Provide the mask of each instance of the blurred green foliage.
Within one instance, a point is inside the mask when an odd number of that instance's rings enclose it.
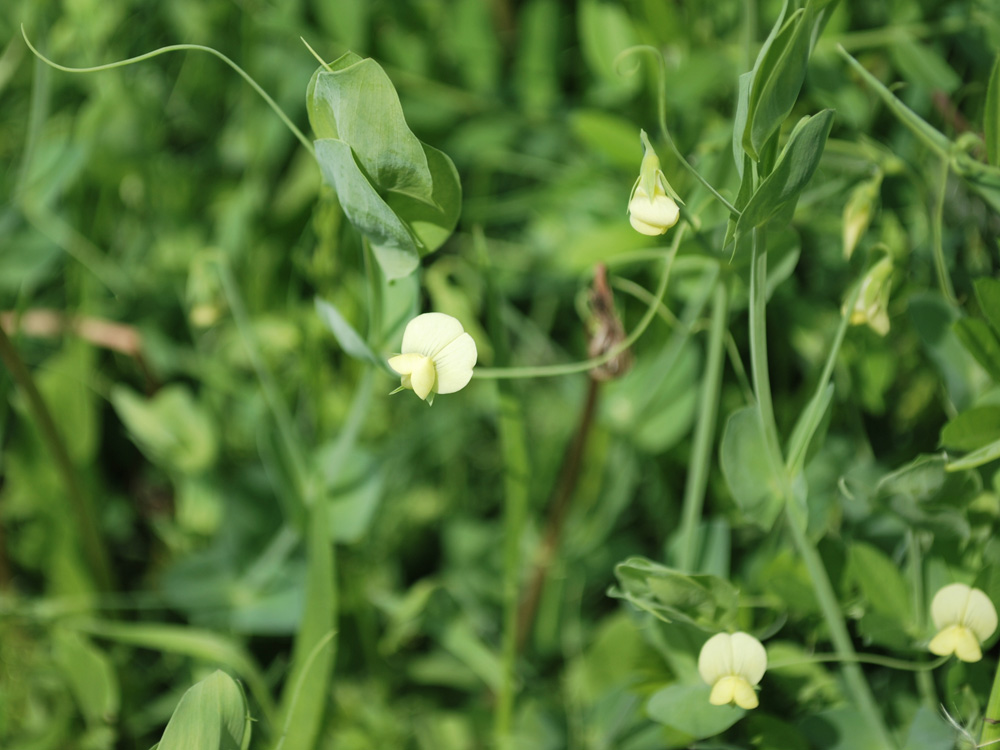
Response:
[[[589,335],[581,304],[597,263],[607,264],[627,331],[643,315],[665,243],[631,230],[624,212],[640,160],[638,129],[656,132],[658,84],[651,65],[618,54],[633,44],[650,44],[665,57],[668,125],[680,152],[738,207],[743,149],[775,161],[800,116],[831,129],[825,148],[787,149],[798,177],[760,195],[754,226],[778,214],[792,223],[769,233],[768,352],[777,430],[790,436],[807,411],[819,436],[801,447],[807,535],[822,557],[858,650],[918,659],[932,633],[926,605],[939,585],[965,579],[1000,602],[997,289],[999,219],[986,177],[948,170],[836,51],[839,44],[971,162],[996,165],[996,52],[1000,47],[1000,14],[994,0],[809,3],[784,39],[805,68],[800,96],[786,102],[784,77],[749,98],[768,102],[749,140],[732,138],[740,82],[783,6],[775,0],[685,3],[656,0],[294,0],[290,2],[9,0],[0,22],[0,320],[52,415],[77,485],[71,489],[29,398],[8,366],[0,375],[0,746],[8,749],[151,747],[188,691],[223,691],[234,744],[244,740],[243,705],[255,718],[252,747],[276,747],[290,716],[295,748],[486,748],[503,687],[505,458],[496,411],[511,397],[519,404],[527,446],[526,529],[513,543],[526,589],[587,394],[585,375],[497,384],[483,379],[427,408],[364,357],[393,354],[411,315],[429,309],[457,316],[479,344],[480,365],[546,365],[585,359]],[[603,387],[557,547],[519,657],[512,747],[676,748],[721,732],[727,747],[861,748],[870,740],[835,665],[801,661],[830,641],[809,575],[758,489],[769,480],[754,425],[722,433],[728,417],[751,404],[747,367],[750,260],[745,243],[724,248],[728,215],[653,136],[667,174],[699,226],[682,241],[661,313],[635,347],[632,373]],[[378,274],[315,160],[247,84],[213,56],[181,51],[115,70],[83,75],[54,71],[29,54],[19,24],[43,54],[69,67],[105,64],[179,42],[210,45],[240,64],[307,133],[307,87],[318,65],[299,37],[330,62],[350,50],[383,66],[415,139],[455,162],[463,194],[456,232],[409,277],[388,281]],[[955,737],[936,712],[939,703],[970,726],[982,714],[996,657],[971,665],[955,663],[922,677],[876,665],[864,668],[895,738],[914,750],[950,747]],[[697,569],[677,572],[682,503],[705,364],[709,290],[720,267],[732,295]],[[696,672],[697,651],[713,625],[766,636],[771,662],[798,662],[765,675],[758,711],[712,710]],[[850,288],[879,252],[893,261],[888,334],[850,327],[835,363],[832,394],[812,400]],[[71,504],[74,491],[93,509],[115,586],[102,591]],[[844,259],[844,209],[862,184],[872,204],[852,256]],[[955,299],[940,285],[934,246],[940,244]],[[510,339],[510,357],[490,326],[494,312]],[[247,685],[246,696],[217,672],[219,665]]]

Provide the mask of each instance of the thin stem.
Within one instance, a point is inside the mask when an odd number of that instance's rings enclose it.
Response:
[[[211,47],[193,44],[181,44],[165,46],[138,56],[98,66],[77,68],[60,65],[46,57],[31,44],[22,23],[21,32],[26,44],[37,57],[53,68],[69,73],[88,73],[105,71],[147,60],[168,52],[181,51],[200,51],[208,53],[218,58],[240,75],[263,99],[290,131],[310,153],[314,153],[313,145],[285,113],[281,108],[259,84],[237,64],[225,55]]]
[[[754,61],[754,47],[757,37],[757,4],[756,0],[744,0],[744,21],[741,35],[743,58],[743,70],[749,71],[753,67]]]
[[[895,746],[878,710],[879,704],[874,697],[858,663],[858,656],[854,649],[839,604],[817,548],[807,537],[804,526],[798,522],[791,507],[792,503],[786,501],[785,508],[788,527],[791,531],[794,543],[805,564],[838,658],[842,663],[842,671],[853,703],[879,739],[881,747],[891,748]]]
[[[658,123],[662,136],[679,163],[685,168],[735,217],[740,217],[740,211],[725,199],[687,160],[680,152],[671,136],[666,123],[666,83],[667,77],[666,64],[662,54],[656,48],[649,45],[637,45],[624,50],[616,57],[615,65],[631,54],[642,53],[650,55],[657,61],[658,71]]]
[[[935,195],[935,205],[931,220],[934,264],[941,290],[947,301],[953,305],[958,305],[957,301],[944,256],[943,245],[943,237],[944,207],[949,171],[949,162],[946,158],[942,158],[939,173],[936,180],[938,185],[938,189]]]
[[[728,290],[725,280],[717,280],[714,292],[710,332],[707,348],[708,354],[700,400],[698,420],[694,430],[693,446],[685,489],[680,530],[680,543],[679,568],[693,572],[700,555],[700,537],[698,527],[701,519],[712,453],[718,410],[729,308]]]
[[[913,617],[917,632],[922,632],[926,623],[926,609],[922,557],[919,540],[916,531],[912,528],[907,528],[906,539],[908,559],[908,569],[913,606]],[[917,687],[922,701],[926,707],[934,709],[940,704],[933,679],[928,672],[919,671],[916,676]]]
[[[759,416],[767,445],[769,458],[772,463],[772,475],[776,477],[786,476],[784,470],[779,437],[774,415],[767,358],[766,329],[766,278],[767,270],[766,237],[763,229],[755,228],[752,233],[752,252],[749,303],[750,320],[749,333],[751,374]],[[786,492],[786,499],[791,499],[791,494]]]
[[[631,347],[645,331],[658,313],[659,306],[664,299],[670,275],[680,242],[685,230],[683,226],[676,231],[672,245],[664,258],[664,268],[654,297],[640,321],[634,330],[618,344],[600,356],[577,362],[556,365],[494,368],[477,368],[474,373],[474,377],[490,379],[514,379],[558,376],[586,372],[612,360]]]
[[[986,744],[1000,741],[1000,661],[998,661],[993,684],[984,715],[984,720],[979,745],[981,747]]]
[[[32,376],[2,326],[0,326],[0,357],[26,398],[33,417],[62,477],[71,512],[78,527],[84,554],[99,589],[106,591],[113,588],[113,574],[101,536],[94,506],[84,491],[78,474],[54,420]]]
[[[857,654],[851,659],[846,659],[838,654],[814,654],[802,658],[776,662],[768,663],[768,671],[813,663],[869,663],[894,669],[928,675],[933,670],[941,666],[950,659],[950,655],[941,657],[932,661],[908,661],[879,655]]]

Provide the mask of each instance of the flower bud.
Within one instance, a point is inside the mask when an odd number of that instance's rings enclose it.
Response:
[[[884,336],[889,332],[890,324],[887,311],[891,287],[892,261],[890,255],[886,255],[871,267],[862,281],[862,286],[849,320],[851,325],[859,325],[866,324],[880,336]]]
[[[679,217],[678,197],[667,181],[661,169],[659,160],[649,141],[645,131],[641,131],[640,136],[644,151],[639,177],[633,187],[629,202],[628,209],[631,226],[641,233],[652,236],[663,234],[676,223]]]

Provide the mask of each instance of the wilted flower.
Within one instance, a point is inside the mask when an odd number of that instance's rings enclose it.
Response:
[[[765,649],[759,640],[744,632],[730,633],[719,633],[709,639],[703,646],[699,654],[698,667],[702,679],[713,688],[709,699],[713,705],[723,705],[733,703],[744,709],[755,709],[759,703],[754,687],[758,684],[766,671],[767,661]]]
[[[958,582],[943,587],[934,596],[931,607],[932,618],[938,632],[929,644],[929,651],[942,657],[954,654],[959,659],[966,662],[976,662],[982,658],[981,643],[991,636],[997,627],[998,617],[994,604],[982,590]]]
[[[401,386],[396,392],[405,388],[412,389],[422,399],[432,403],[436,394],[447,394],[460,390],[470,381],[477,358],[477,349],[474,341],[456,318],[442,313],[425,313],[414,318],[407,325],[403,335],[402,353],[389,359],[387,364],[401,376]]]
[[[676,223],[679,217],[679,210],[676,200],[677,196],[669,185],[661,169],[659,160],[649,141],[645,131],[641,131],[640,136],[644,151],[639,177],[633,187],[629,202],[628,209],[631,225],[640,233],[653,236],[662,234]]]

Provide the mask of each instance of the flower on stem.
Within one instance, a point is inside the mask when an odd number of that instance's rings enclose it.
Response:
[[[760,681],[767,667],[767,659],[765,649],[759,640],[743,631],[731,634],[721,632],[709,639],[703,646],[699,654],[698,667],[702,679],[712,687],[709,701],[714,705],[734,704],[745,709],[757,708],[759,702],[754,688]]]
[[[931,641],[928,647],[931,652],[939,656],[955,655],[958,659],[967,662],[976,662],[982,658],[981,643],[991,636],[997,627],[998,617],[994,604],[982,590],[958,582],[943,587],[934,596],[931,607],[932,618],[938,632]]]
[[[411,389],[422,399],[431,404],[436,394],[446,394],[458,391],[470,382],[477,359],[477,349],[474,341],[456,318],[442,313],[425,313],[414,318],[407,324],[402,340],[402,353],[389,359],[387,364],[401,376],[401,386],[394,393],[404,389]]]
[[[644,151],[639,177],[633,187],[628,206],[630,224],[640,233],[652,236],[663,234],[678,221],[679,216],[678,197],[667,181],[661,169],[659,160],[649,141],[645,131],[641,131],[640,136]]]
[[[890,296],[893,267],[891,257],[887,254],[873,265],[861,282],[861,289],[849,319],[850,325],[859,325],[866,324],[881,337],[889,333],[890,323],[887,310]]]

